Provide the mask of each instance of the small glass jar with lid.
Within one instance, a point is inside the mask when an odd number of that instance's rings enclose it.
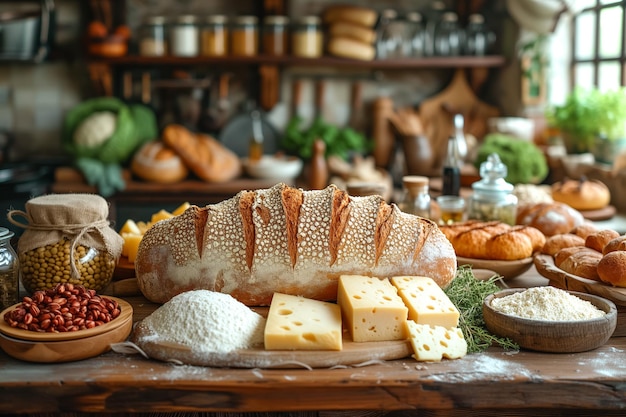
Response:
[[[403,184],[404,192],[402,200],[399,205],[399,208],[404,212],[426,218],[431,218],[431,200],[429,192],[429,178],[424,176],[418,176],[412,175],[403,177]]]
[[[481,164],[480,169],[480,175],[482,179],[472,184],[473,194],[469,200],[468,214],[468,218],[483,221],[492,221],[497,220],[511,225],[515,225],[518,201],[516,196],[512,193],[514,189],[513,185],[505,181],[507,173],[507,167],[502,163],[498,154],[494,153],[489,155],[486,161]]]
[[[201,28],[200,36],[201,44],[201,55],[209,57],[222,57],[228,55],[228,38],[229,34],[228,27],[228,18],[224,15],[209,15]]]
[[[236,56],[254,56],[258,54],[258,20],[256,16],[248,15],[245,15],[236,17],[230,32],[230,45],[231,55]]]
[[[262,53],[272,56],[283,56],[287,54],[288,44],[288,33],[289,19],[287,16],[276,15],[266,16],[263,22],[262,45]]]
[[[199,50],[199,34],[196,16],[190,15],[184,15],[178,17],[172,25],[171,28],[171,55],[175,56],[188,57],[198,56]]]
[[[293,27],[291,36],[292,40],[291,45],[293,56],[309,58],[317,58],[322,56],[323,52],[323,35],[321,27],[321,19],[317,16],[304,16],[297,21]]]
[[[139,33],[139,54],[142,56],[165,56],[168,52],[168,45],[166,31],[166,18],[163,16],[152,16],[145,19],[140,28]]]
[[[5,309],[19,302],[19,261],[16,253],[11,245],[11,239],[15,234],[8,229],[0,226],[0,311]]]

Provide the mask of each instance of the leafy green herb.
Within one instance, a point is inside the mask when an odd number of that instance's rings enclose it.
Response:
[[[500,278],[495,276],[485,281],[476,279],[470,267],[466,265],[459,267],[455,278],[452,282],[444,291],[450,299],[457,307],[460,313],[459,326],[464,335],[468,345],[468,353],[475,353],[484,351],[489,347],[495,344],[506,350],[518,350],[519,346],[514,342],[507,338],[503,338],[493,335],[487,330],[482,313],[482,304],[485,297],[500,290],[496,283]]]

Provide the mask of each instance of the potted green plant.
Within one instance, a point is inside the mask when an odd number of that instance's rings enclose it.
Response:
[[[626,88],[615,89],[600,94],[598,99],[600,111],[598,115],[597,124],[597,130],[591,150],[595,157],[596,161],[606,163],[612,164],[616,155],[626,148]]]
[[[622,88],[603,92],[597,89],[584,89],[577,86],[568,96],[563,104],[550,107],[546,112],[546,119],[550,125],[559,129],[568,153],[579,153],[592,152],[598,161],[611,163],[614,157],[622,146],[626,146],[626,89]]]
[[[561,105],[557,105],[549,107],[546,112],[546,120],[550,125],[559,129],[568,153],[575,154],[589,152],[592,146],[595,137],[598,131],[597,121],[601,113],[600,108],[599,91],[595,89],[588,90],[577,87],[567,96],[565,102]]]

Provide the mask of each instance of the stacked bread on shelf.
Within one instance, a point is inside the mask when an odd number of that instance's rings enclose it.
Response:
[[[328,31],[327,52],[331,55],[341,57],[368,61],[374,59],[376,55],[376,51],[373,45],[376,39],[376,33],[374,28],[378,19],[378,13],[374,10],[368,7],[352,5],[332,5],[325,10],[323,16],[323,21],[328,27]]]

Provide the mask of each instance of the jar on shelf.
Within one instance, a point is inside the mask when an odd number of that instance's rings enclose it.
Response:
[[[228,55],[228,38],[229,34],[228,27],[228,18],[224,15],[210,15],[206,20],[202,26],[200,32],[200,47],[202,56],[213,57],[223,57]]]
[[[418,12],[411,12],[407,14],[408,48],[406,52],[406,56],[417,57],[423,57],[425,53],[426,34],[422,15]]]
[[[380,22],[377,28],[376,39],[376,51],[378,59],[389,59],[407,57],[411,55],[411,47],[409,35],[409,20],[400,18],[395,10],[391,9],[386,9],[381,12]]]
[[[0,311],[5,309],[19,302],[19,261],[16,253],[11,245],[11,239],[15,234],[7,228],[0,227]]]
[[[462,52],[462,46],[464,42],[463,35],[463,31],[458,22],[458,15],[454,12],[446,12],[442,15],[441,20],[436,26],[434,38],[434,51],[436,56],[459,56]]]
[[[317,16],[304,16],[295,23],[292,29],[292,40],[291,44],[292,50],[292,55],[297,57],[314,58],[318,58],[322,56],[323,52],[323,35],[321,25],[321,19]]]
[[[505,181],[507,173],[507,167],[502,163],[498,154],[494,153],[489,155],[486,161],[481,164],[480,169],[481,180],[472,184],[473,194],[469,199],[468,218],[483,221],[492,221],[497,220],[511,225],[515,225],[518,201],[516,196],[512,193],[514,189],[513,185]]]
[[[405,176],[402,178],[403,186],[403,195],[402,200],[399,205],[399,208],[404,212],[426,218],[431,218],[431,200],[429,192],[429,178],[424,176]]]
[[[199,55],[199,33],[196,16],[190,15],[184,15],[178,17],[174,22],[171,27],[170,35],[171,39],[171,55],[183,57],[191,57]]]
[[[69,283],[82,285],[88,289],[102,291],[111,281],[117,261],[122,251],[123,238],[109,226],[107,201],[99,195],[85,194],[51,194],[27,200],[25,207],[26,211],[12,210],[8,213],[8,218],[11,223],[25,229],[19,240],[17,249],[22,283],[26,291],[31,294],[36,291],[54,288],[58,283]],[[26,223],[19,221],[18,217],[25,219]]]
[[[231,55],[236,56],[254,56],[258,54],[258,31],[258,20],[256,16],[248,15],[238,17],[234,20],[230,35],[230,47]]]
[[[139,30],[139,53],[141,56],[154,57],[165,56],[168,52],[168,46],[166,28],[166,18],[163,16],[154,16],[146,18]]]
[[[468,24],[465,31],[465,55],[482,56],[486,55],[490,52],[495,40],[495,33],[490,30],[485,24],[483,15],[476,13],[469,15]]]
[[[287,54],[288,44],[288,36],[289,18],[285,16],[277,15],[266,16],[263,23],[262,38],[262,53],[272,56],[283,56]]]

